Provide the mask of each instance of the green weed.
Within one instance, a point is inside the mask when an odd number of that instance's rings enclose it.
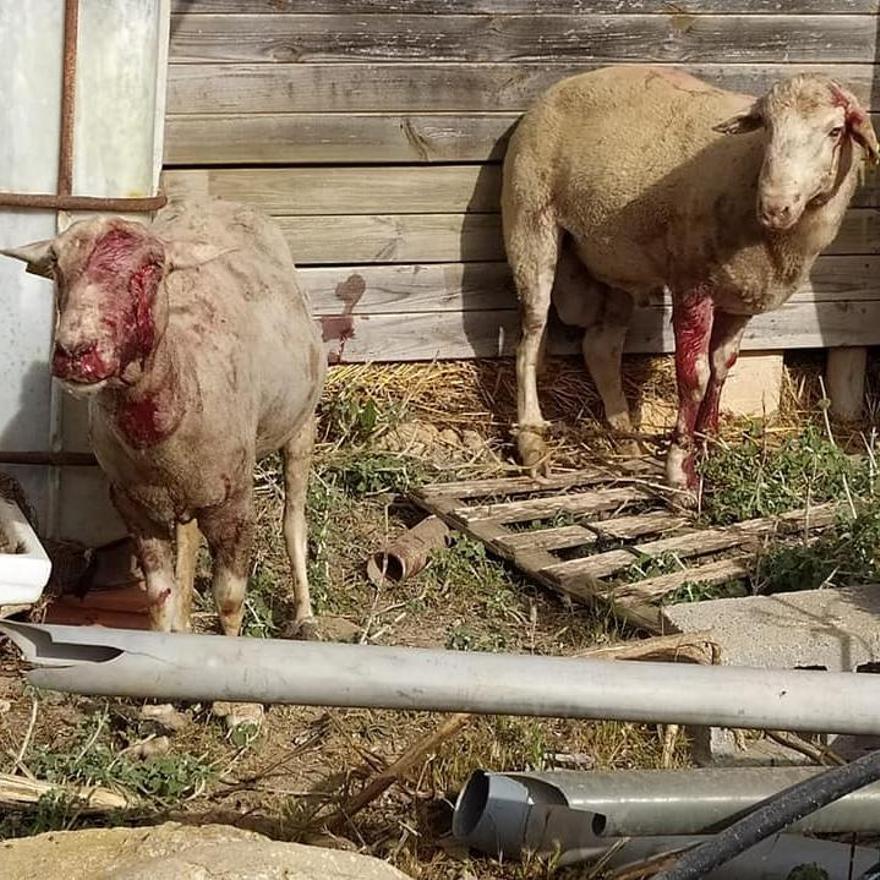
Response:
[[[187,752],[173,752],[141,760],[130,757],[121,749],[116,748],[112,738],[106,731],[106,713],[90,716],[62,747],[34,747],[27,757],[28,767],[36,777],[58,785],[99,785],[128,792],[156,806],[166,806],[176,803],[200,790],[217,776],[215,768],[203,759]]]
[[[813,589],[828,586],[850,586],[876,582],[880,577],[880,504],[870,503],[859,506],[856,517],[842,516],[836,525],[810,543],[793,545],[778,544],[767,551],[760,557],[755,588],[762,593],[774,593]]]
[[[406,405],[402,400],[386,399],[379,402],[372,393],[363,387],[349,388],[339,387],[328,393],[320,405],[320,423],[324,437],[337,443],[342,442],[349,446],[364,445],[399,425],[406,415]]]
[[[725,525],[741,520],[777,514],[812,503],[845,499],[848,490],[853,497],[866,497],[872,493],[872,479],[867,461],[848,456],[814,425],[808,425],[800,434],[786,439],[775,448],[769,445],[765,434],[756,426],[744,431],[740,442],[714,445],[699,466],[705,482],[702,504],[704,520],[711,524]]]
[[[698,581],[688,581],[664,596],[662,600],[663,604],[690,603],[718,599],[731,598],[740,598],[750,595],[748,588],[742,581],[730,580],[717,584],[696,580]]]

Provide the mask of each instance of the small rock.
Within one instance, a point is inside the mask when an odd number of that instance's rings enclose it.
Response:
[[[219,718],[224,718],[227,729],[232,730],[243,725],[249,725],[258,730],[261,727],[265,712],[261,703],[237,703],[222,701],[218,701],[213,704],[212,709],[214,715]]]
[[[12,706],[12,702],[3,698],[0,702],[0,715],[7,714],[11,710]]]
[[[353,642],[361,633],[360,627],[352,621],[344,617],[332,615],[327,615],[316,618],[319,636],[321,641],[345,642]]]
[[[439,441],[451,447],[458,448],[461,444],[460,437],[454,429],[450,428],[445,428],[440,432],[438,437]]]
[[[166,736],[149,738],[126,749],[126,754],[130,757],[136,760],[146,760],[169,752],[171,747],[170,739]]]
[[[161,728],[169,732],[175,733],[180,731],[188,725],[188,717],[169,704],[160,705],[146,705],[141,708],[140,715],[143,720],[153,722]]]
[[[473,452],[483,452],[486,446],[485,442],[479,433],[471,429],[465,429],[462,433],[461,437],[462,445],[467,449]]]

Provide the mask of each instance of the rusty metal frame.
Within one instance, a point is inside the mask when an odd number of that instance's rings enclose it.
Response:
[[[64,19],[60,133],[59,148],[58,181],[55,194],[18,193],[0,192],[0,207],[77,211],[142,212],[147,213],[157,210],[166,204],[168,198],[162,193],[152,197],[136,198],[109,198],[72,195],[74,145],[74,130],[78,24],[79,20],[79,0],[65,0]]]

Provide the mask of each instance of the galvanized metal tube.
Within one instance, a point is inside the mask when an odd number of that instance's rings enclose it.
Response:
[[[191,701],[216,700],[601,719],[866,734],[880,734],[880,677],[856,674],[677,665],[674,669],[665,663],[609,661],[285,641],[2,622],[0,631],[10,636],[36,668],[27,673],[33,685],[68,692]]]
[[[528,853],[553,857],[558,864],[565,865],[602,858],[604,867],[617,868],[656,855],[702,844],[714,838],[700,835],[668,835],[625,838],[600,836],[593,831],[590,813],[567,806],[559,789],[533,777],[480,773],[474,775],[460,794],[453,819],[453,834],[460,843],[494,858],[516,860]],[[822,867],[833,880],[850,880],[871,868],[880,856],[877,847],[852,847],[846,844],[821,841],[786,833],[773,835],[748,851],[705,875],[709,880],[783,880],[794,866],[812,862]]]
[[[487,777],[501,776],[526,789],[532,803],[560,803],[581,812],[596,837],[616,837],[670,835],[692,835],[712,833],[770,796],[820,773],[821,767],[748,767],[744,768],[707,768],[680,770],[636,770],[597,772],[556,771],[552,772],[492,774],[476,771],[463,790],[456,808],[456,814],[472,814],[484,796]],[[786,830],[810,833],[880,832],[880,784],[873,784],[857,791],[789,826]]]

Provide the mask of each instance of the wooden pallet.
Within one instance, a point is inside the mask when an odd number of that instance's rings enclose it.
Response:
[[[717,584],[750,574],[760,545],[773,536],[815,534],[834,523],[839,505],[825,504],[719,528],[699,527],[691,514],[672,508],[662,486],[662,471],[657,463],[635,460],[607,469],[598,467],[536,480],[526,476],[428,485],[411,493],[411,499],[424,509],[441,517],[447,524],[485,543],[491,550],[536,581],[565,596],[581,602],[605,601],[625,619],[651,632],[663,631],[658,604],[672,592],[690,582]],[[673,554],[682,564],[682,570],[620,584],[614,579],[635,563],[662,554]],[[560,517],[572,521],[559,526]],[[575,558],[562,558],[575,551]]]

